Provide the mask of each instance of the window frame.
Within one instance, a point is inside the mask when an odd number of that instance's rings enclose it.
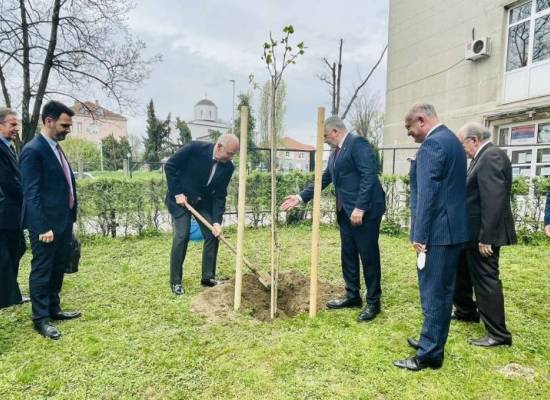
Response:
[[[506,13],[505,45],[504,58],[504,74],[516,73],[522,70],[529,69],[533,66],[540,65],[546,63],[550,63],[550,57],[539,61],[533,62],[532,57],[533,57],[534,41],[535,37],[534,36],[536,21],[538,19],[545,16],[550,15],[550,7],[549,7],[538,12],[535,10],[537,5],[536,0],[528,0],[509,7]],[[527,63],[525,66],[517,68],[511,70],[507,70],[508,58],[508,48],[510,36],[510,28],[524,23],[529,21],[529,40],[527,56]],[[529,16],[510,24],[512,10],[522,6],[530,2],[531,2],[531,12]]]

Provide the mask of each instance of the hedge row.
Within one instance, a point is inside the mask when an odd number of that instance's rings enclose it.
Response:
[[[80,206],[78,226],[81,233],[98,233],[105,236],[130,235],[139,235],[158,232],[170,226],[170,220],[164,205],[166,182],[159,177],[150,179],[102,178],[91,180],[79,180],[77,184]],[[522,177],[514,180],[512,191],[512,207],[516,222],[516,228],[521,235],[528,235],[541,230],[542,226],[541,220],[544,209],[545,195],[550,185],[550,178],[536,178],[532,180]],[[402,233],[408,227],[410,218],[409,201],[410,196],[408,176],[382,175],[381,181],[386,193],[387,210],[382,226],[382,232],[390,234]],[[254,172],[248,176],[246,204],[249,225],[260,226],[270,222],[271,187],[269,174],[264,172]],[[309,182],[313,182],[313,173],[296,171],[277,175],[277,204],[280,204],[287,195],[297,193]],[[323,222],[331,223],[335,221],[334,206],[334,190],[333,186],[323,192],[321,200],[321,217]],[[311,215],[311,203],[287,214],[279,212],[278,222],[290,224],[308,220]],[[228,189],[227,212],[234,213],[237,207],[238,177],[234,176]]]

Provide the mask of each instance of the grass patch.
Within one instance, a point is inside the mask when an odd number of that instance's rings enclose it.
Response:
[[[354,322],[359,310],[323,311],[313,320],[304,315],[271,323],[258,323],[244,315],[231,322],[211,323],[189,311],[190,298],[199,292],[201,244],[191,243],[184,273],[185,297],[177,298],[170,293],[168,283],[168,264],[171,236],[161,235],[144,239],[88,240],[84,242],[80,273],[65,278],[62,303],[65,309],[81,309],[82,319],[57,324],[64,335],[58,342],[43,339],[32,330],[29,304],[0,310],[0,399],[195,399],[218,398],[261,399],[452,399],[509,399],[550,398],[550,308],[547,295],[550,287],[548,248],[541,246],[515,246],[502,250],[501,271],[505,293],[508,326],[514,337],[514,346],[510,348],[482,349],[467,345],[466,338],[482,336],[483,326],[452,322],[443,370],[416,373],[400,370],[392,366],[392,361],[412,354],[405,341],[406,336],[418,334],[421,322],[414,256],[405,237],[381,237],[383,312],[375,321],[364,325]],[[281,269],[309,273],[310,227],[299,226],[280,229]],[[320,279],[341,284],[338,230],[331,226],[323,226],[321,232]],[[246,254],[265,269],[269,264],[269,230],[251,228],[247,233]],[[218,266],[219,276],[232,277],[235,259],[221,246]],[[511,362],[529,369],[535,373],[525,377],[500,373]],[[27,292],[29,254],[26,254],[20,274],[23,291]]]

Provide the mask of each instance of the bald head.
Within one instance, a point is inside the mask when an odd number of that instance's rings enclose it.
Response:
[[[433,127],[439,123],[437,114],[433,105],[426,103],[417,103],[411,107],[405,116],[405,126],[407,130],[407,135],[412,137],[418,143],[422,143],[425,139],[427,134]]]
[[[483,125],[477,122],[468,122],[458,130],[456,134],[459,139],[462,143],[465,151],[469,157],[473,159],[479,148],[491,138],[491,133],[489,129]]]
[[[232,160],[232,159],[239,150],[239,140],[237,136],[233,134],[226,133],[221,135],[218,139],[215,145],[215,149],[214,156],[217,161],[224,163]]]

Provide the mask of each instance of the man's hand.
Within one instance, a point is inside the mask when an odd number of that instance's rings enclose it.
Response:
[[[300,199],[298,195],[288,195],[283,202],[280,207],[282,211],[288,211],[296,207],[297,206],[301,203]]]
[[[175,200],[178,205],[185,205],[187,201],[187,197],[183,194],[179,194],[175,196]]]
[[[425,252],[426,250],[426,246],[427,245],[416,242],[414,242],[412,243],[413,247],[417,253]]]
[[[544,229],[544,231],[546,235],[546,236],[550,237],[550,224],[548,225],[546,225]]]
[[[215,223],[212,225],[213,229],[212,234],[213,232],[214,237],[219,237],[221,235],[222,231],[221,225],[219,223]]]
[[[39,235],[38,239],[43,242],[46,243],[48,243],[53,242],[54,238],[54,234],[52,230],[49,230],[49,231]]]
[[[480,254],[484,257],[488,257],[494,254],[493,253],[493,252],[491,244],[486,244],[479,242],[478,246]]]
[[[350,217],[351,225],[354,226],[358,226],[362,224],[363,214],[364,216],[364,211],[356,208],[355,207]]]

